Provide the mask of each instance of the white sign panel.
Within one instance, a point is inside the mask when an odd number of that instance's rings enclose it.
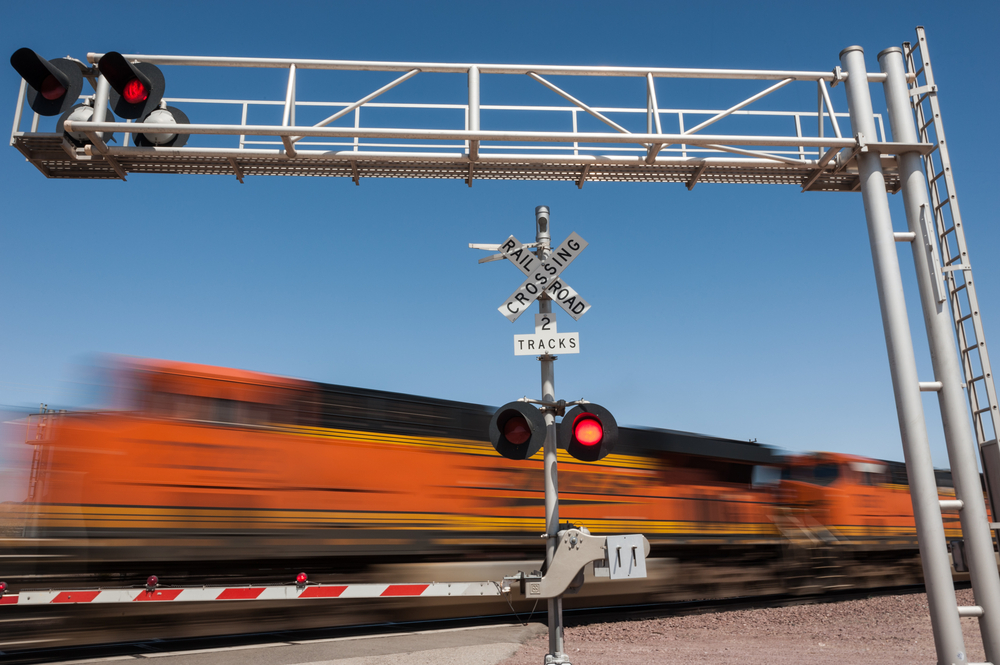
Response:
[[[579,333],[558,333],[554,313],[535,314],[535,334],[514,335],[514,345],[515,355],[534,355],[580,353]]]
[[[589,244],[574,232],[553,251],[546,260],[542,261],[525,250],[518,257],[509,259],[523,270],[529,270],[527,280],[497,309],[513,323],[543,291],[553,284],[561,273]],[[517,251],[517,242],[512,236],[500,248],[501,252],[510,251],[512,254]]]
[[[580,353],[579,338],[579,333],[558,333],[542,335],[531,334],[523,335],[514,335],[514,355],[541,355],[546,354],[550,355]]]

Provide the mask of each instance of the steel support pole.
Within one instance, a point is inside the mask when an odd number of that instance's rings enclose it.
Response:
[[[559,518],[557,460],[557,435],[554,411],[546,409],[544,413],[546,432],[544,447],[546,550],[545,563],[547,571],[553,560],[558,543]],[[569,661],[564,652],[562,612],[562,597],[548,599],[549,653],[544,660],[546,665],[559,663],[569,665]],[[537,255],[542,261],[551,253],[551,236],[549,222],[549,209],[545,206],[537,206],[536,211],[536,240],[538,244]],[[541,367],[542,401],[554,402],[554,356],[546,354],[539,357]],[[552,313],[552,302],[544,293],[538,299],[539,313]]]
[[[110,86],[108,81],[103,75],[99,75],[97,79],[96,94],[95,94],[93,114],[90,121],[97,122],[101,122],[105,121],[110,90]],[[103,139],[104,133],[96,134]]]
[[[867,151],[858,153],[859,173],[898,418],[912,501],[929,607],[939,664],[966,664],[967,660],[948,554],[922,405],[917,371],[884,178],[878,153]],[[863,51],[858,45],[843,49],[840,55],[842,66],[849,74],[846,87],[852,130],[872,142],[877,137]]]
[[[468,127],[469,131],[479,131],[480,127],[480,72],[477,67],[471,66],[468,71],[469,108],[468,113]]]
[[[939,405],[957,498],[963,501],[960,517],[976,604],[985,608],[979,622],[987,660],[996,663],[1000,657],[1000,582],[976,459],[976,444],[971,427],[956,346],[949,302],[938,263],[936,233],[921,156],[914,151],[897,155],[908,227],[917,237],[912,244],[914,261],[935,378],[942,386],[938,393]],[[878,55],[881,71],[887,75],[884,87],[893,141],[918,140],[910,99],[902,50],[897,46],[883,51]]]

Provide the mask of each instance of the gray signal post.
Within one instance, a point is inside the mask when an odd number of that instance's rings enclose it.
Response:
[[[557,436],[554,410],[550,407],[543,410],[546,426],[546,436],[543,449],[545,482],[546,567],[551,565],[558,542],[557,537],[559,526],[557,454]],[[546,663],[568,663],[564,650],[562,611],[562,596],[548,599],[549,653],[546,658]],[[540,206],[535,209],[537,256],[544,261],[551,253],[551,239],[548,207]],[[542,401],[555,402],[554,379],[554,356],[546,353],[540,356]],[[538,298],[539,314],[548,314],[552,312],[551,299],[544,293]]]
[[[528,245],[520,245],[512,235],[505,244],[497,245],[469,244],[474,249],[499,250],[500,254],[481,259],[481,263],[493,260],[508,259],[529,277],[498,310],[513,322],[530,306],[532,298],[538,300],[539,320],[549,314],[553,327],[553,335],[546,335],[543,328],[537,327],[535,336],[515,336],[515,355],[525,355],[518,352],[517,338],[533,337],[540,340],[559,340],[554,328],[553,299],[576,320],[591,306],[560,278],[561,272],[588,244],[573,232],[554,252],[551,245],[550,214],[547,205],[535,208],[536,231],[534,260],[529,260]],[[562,415],[565,404],[556,403],[554,385],[554,361],[558,357],[549,353],[550,347],[542,345],[542,354],[537,356],[541,366],[541,401],[527,400],[539,405],[545,419],[546,433],[543,447],[545,503],[546,570],[551,566],[559,543],[559,522],[556,415]],[[564,653],[564,630],[562,614],[562,595],[548,599],[549,652],[545,659],[545,665],[570,665],[569,657]],[[579,353],[579,338],[573,334],[574,346],[566,352]],[[548,271],[539,267],[549,265]]]

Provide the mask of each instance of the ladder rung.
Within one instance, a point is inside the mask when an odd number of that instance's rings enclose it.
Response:
[[[956,256],[958,257],[952,257],[947,260],[945,264],[947,266],[951,266],[957,264],[961,265],[961,256]]]
[[[935,175],[931,181],[932,183],[935,182],[945,174],[945,170],[942,170],[942,171]]]
[[[992,408],[988,406],[974,412],[975,416],[985,412],[989,412]]]
[[[975,382],[983,380],[985,377],[984,375],[980,375],[980,376],[973,378],[969,380],[968,381],[969,384],[975,383]]]
[[[973,317],[973,314],[970,313],[960,318],[955,322],[957,323],[961,323]]]
[[[932,119],[921,125],[919,131],[921,132],[925,132],[928,127],[934,124],[933,115],[932,113]]]
[[[951,291],[952,295],[954,295],[966,288],[967,285],[964,283]]]
[[[955,232],[957,227],[953,226],[945,230],[941,235],[942,239],[943,238],[949,234]]]
[[[966,347],[962,350],[963,355],[969,353],[970,351],[978,349],[979,344],[973,344],[973,345]]]
[[[939,210],[945,206],[946,205],[950,204],[950,197],[946,198],[940,203],[936,206],[935,205],[935,210]]]
[[[984,610],[982,606],[958,606],[958,612],[960,617],[980,617],[984,615]]]

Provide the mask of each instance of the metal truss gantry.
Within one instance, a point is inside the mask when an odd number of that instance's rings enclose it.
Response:
[[[586,181],[642,182],[721,183],[794,184],[811,191],[855,191],[859,182],[854,152],[862,150],[883,154],[889,190],[899,189],[893,156],[903,149],[925,151],[929,146],[887,143],[881,116],[874,117],[881,131],[863,142],[841,132],[849,114],[834,111],[829,89],[848,78],[839,67],[830,72],[420,63],[134,55],[127,59],[167,66],[287,70],[284,99],[217,99],[169,97],[164,101],[184,107],[191,118],[220,118],[228,121],[184,126],[193,139],[184,148],[138,147],[130,142],[131,122],[66,122],[66,130],[87,133],[93,144],[80,147],[66,140],[61,132],[38,132],[39,116],[33,115],[29,132],[21,131],[26,88],[23,82],[10,142],[44,174],[53,178],[124,178],[130,173],[223,174],[242,178],[253,175],[292,175],[364,178],[452,178],[471,184],[478,179],[572,181],[582,188]],[[760,91],[745,98],[745,85],[733,89],[732,105],[722,109],[660,107],[657,85],[671,79],[709,79],[732,82],[761,81]],[[392,103],[373,100],[418,75],[446,75],[468,103]],[[504,75],[528,76],[536,82],[544,105],[482,104],[481,81]],[[628,79],[645,106],[592,106],[572,95],[573,88],[594,87],[582,78]],[[365,72],[381,87],[355,101],[302,101],[298,93],[322,96],[337,88],[337,72]],[[328,70],[321,85],[301,90],[297,82],[304,70]],[[96,90],[101,54],[89,53],[87,75]],[[106,143],[98,133],[125,134],[119,145]],[[747,109],[767,98],[770,106],[788,106],[787,110]],[[727,125],[741,129],[727,134],[708,134],[705,130]],[[815,97],[815,108],[805,109],[795,101]],[[268,118],[271,124],[248,124],[248,118]],[[371,126],[368,117],[394,124]],[[869,81],[883,81],[884,74],[871,74]],[[150,133],[160,126],[143,123]],[[441,98],[456,97],[444,89]]]
[[[102,54],[91,53],[80,66],[96,91],[95,114],[90,123],[71,119],[42,132],[37,113],[24,132],[27,85],[22,81],[10,143],[48,178],[124,179],[131,173],[219,174],[232,176],[293,175],[365,178],[445,178],[465,180],[540,180],[586,182],[680,182],[690,189],[699,183],[794,184],[806,191],[860,192],[863,197],[898,417],[939,664],[969,664],[959,617],[977,617],[988,661],[1000,664],[1000,582],[991,531],[1000,525],[988,521],[976,459],[978,446],[994,518],[1000,513],[1000,412],[987,349],[924,30],[917,27],[917,44],[886,49],[879,54],[880,73],[868,73],[862,48],[849,46],[831,72],[465,64],[130,55],[126,59],[165,66],[286,70],[283,99],[164,98],[187,109],[188,116],[214,121],[180,125],[142,123],[143,133],[187,133],[191,139],[182,147],[134,146],[135,123],[103,121],[108,85],[96,66]],[[919,382],[897,253],[897,242],[911,244],[935,380]],[[939,501],[921,399],[923,391],[937,392],[957,500]],[[668,82],[678,79],[712,79],[732,86],[732,103],[721,108],[660,106]],[[941,511],[959,511],[976,605],[958,607]],[[373,100],[419,75],[448,76],[460,82],[462,104],[435,87],[442,101],[405,103]],[[547,98],[537,104],[481,102],[483,76],[527,76]],[[344,73],[373,77],[372,91],[355,100],[305,101],[296,97],[299,75],[317,85],[307,92],[327,96]],[[635,95],[645,106],[587,104],[581,98],[600,88],[585,76],[635,81]],[[902,192],[908,231],[894,231],[886,194]],[[872,83],[883,85],[892,142],[871,101]],[[830,88],[844,83],[847,112],[835,112]],[[747,84],[761,82],[748,97]],[[498,85],[500,98],[510,87]]]

